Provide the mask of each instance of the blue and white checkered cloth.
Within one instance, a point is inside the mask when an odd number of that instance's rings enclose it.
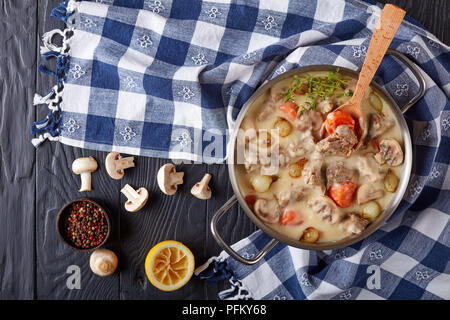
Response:
[[[36,95],[34,104],[47,104],[50,110],[45,120],[33,124],[32,133],[40,135],[32,142],[37,146],[46,139],[85,148],[141,155],[208,162],[226,159],[227,130],[233,130],[234,122],[243,104],[261,83],[295,67],[314,64],[331,64],[356,70],[361,67],[373,29],[381,11],[381,6],[357,0],[260,1],[202,0],[98,0],[80,2],[66,1],[52,12],[52,16],[67,22],[67,30],[45,33],[42,53],[46,59],[57,57],[56,73],[41,65],[40,70],[56,76],[58,84],[45,96]],[[390,47],[409,56],[421,69],[427,83],[426,95],[405,114],[414,144],[414,160],[410,185],[394,216],[378,231],[365,240],[344,249],[326,252],[306,251],[279,244],[257,265],[250,267],[241,265],[223,253],[203,266],[200,276],[212,280],[230,278],[231,288],[221,293],[220,298],[286,299],[420,299],[450,298],[450,123],[450,49],[407,16]],[[394,98],[401,107],[417,92],[418,86],[410,72],[394,57],[386,56],[375,78]],[[256,233],[234,245],[242,255],[252,257],[270,239],[260,231]],[[52,37],[58,32],[65,38],[62,48],[52,44]]]

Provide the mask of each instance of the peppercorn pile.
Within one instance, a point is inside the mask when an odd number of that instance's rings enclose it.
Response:
[[[108,231],[108,227],[106,218],[102,210],[95,204],[85,201],[80,201],[73,204],[68,208],[68,212],[63,223],[66,239],[73,243],[73,245],[79,248],[86,249],[98,246],[104,241]]]

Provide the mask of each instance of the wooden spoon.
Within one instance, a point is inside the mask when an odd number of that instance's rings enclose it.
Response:
[[[375,74],[389,46],[405,15],[405,11],[397,6],[390,4],[386,4],[383,9],[372,36],[362,68],[359,74],[359,76],[353,96],[346,103],[342,105],[333,112],[339,110],[344,111],[350,114],[356,119],[358,119],[355,129],[359,142],[356,147],[357,149],[361,143],[362,139],[366,132],[361,106],[361,101]]]

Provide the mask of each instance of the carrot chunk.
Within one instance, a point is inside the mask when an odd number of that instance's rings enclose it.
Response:
[[[304,220],[299,219],[300,215],[300,213],[294,210],[290,210],[286,209],[287,210],[284,210],[280,218],[280,224],[282,225],[286,225],[291,224],[298,225],[304,222],[302,221]]]
[[[328,115],[325,122],[325,127],[327,131],[330,135],[334,132],[337,127],[341,125],[345,125],[349,126],[352,131],[355,127],[355,121],[352,116],[348,113],[347,112],[338,110],[328,114]]]
[[[329,196],[333,199],[336,204],[343,208],[347,208],[347,207],[351,206],[352,203],[355,195],[355,191],[357,190],[357,185],[352,182],[348,181],[340,184],[335,184],[330,187],[328,191]]]
[[[286,114],[289,118],[290,120],[294,121],[297,117],[298,109],[298,105],[294,102],[290,100],[289,101],[279,106],[279,110]]]

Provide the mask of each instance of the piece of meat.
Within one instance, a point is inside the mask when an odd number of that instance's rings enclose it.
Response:
[[[323,122],[323,118],[320,112],[312,110],[307,110],[303,112],[303,113],[299,118],[295,120],[294,124],[299,131],[315,131],[320,130]]]
[[[369,224],[369,220],[363,218],[360,214],[356,213],[349,213],[347,217],[342,221],[343,226],[346,231],[354,234],[358,234],[362,232],[366,227]]]
[[[303,197],[305,190],[305,189],[300,186],[293,187],[291,184],[290,188],[279,192],[278,197],[278,204],[282,207],[284,207],[288,205],[288,204],[291,200],[296,201],[300,201]]]
[[[404,159],[404,155],[401,147],[399,143],[395,139],[391,138],[386,138],[380,141],[379,146],[380,150],[374,157],[376,161],[380,164],[386,163],[391,166],[398,166],[402,164]]]
[[[311,131],[305,131],[307,132],[300,133],[298,139],[289,143],[286,147],[286,151],[288,155],[289,155],[291,159],[297,159],[302,158],[312,153],[315,149],[316,143],[315,139],[312,135]]]
[[[316,151],[322,154],[327,155],[341,155],[350,156],[353,150],[353,147],[357,144],[358,140],[353,130],[351,130],[347,125],[342,125],[337,127],[333,134],[322,140],[317,143],[316,147]]]
[[[354,181],[356,177],[356,173],[355,170],[345,167],[344,162],[342,161],[337,161],[332,163],[328,166],[326,170],[327,186],[329,187],[333,185],[334,184],[340,184],[349,181]]]
[[[265,199],[259,198],[261,199],[256,200],[254,204],[254,210],[256,215],[262,220],[269,223],[274,223],[278,222],[281,208],[280,207],[276,199]]]
[[[321,192],[325,193],[326,190],[323,176],[322,171],[323,160],[321,157],[317,157],[314,153],[311,158],[306,164],[303,169],[302,174],[305,183],[312,186],[320,188]]]
[[[369,182],[374,183],[384,178],[387,172],[376,162],[373,153],[368,153],[364,155],[357,158],[359,159],[357,164],[360,176],[361,176]]]
[[[387,116],[383,114],[379,113],[372,113],[371,115],[370,113],[369,124],[369,130],[368,134],[369,138],[373,138],[377,137],[381,135],[389,129],[394,126],[394,120]]]
[[[317,214],[322,217],[322,219],[327,221],[333,224],[341,220],[344,213],[341,209],[339,209],[332,199],[326,196],[316,196],[309,200],[307,204],[315,214]]]
[[[293,142],[289,143],[286,149],[290,157],[295,159],[296,158],[304,157],[307,153],[307,150],[303,147],[301,143],[296,142]]]
[[[367,183],[360,186],[357,191],[357,201],[358,205],[360,205],[369,202],[369,201],[378,199],[384,196],[384,192],[383,188],[375,184],[369,183]]]

